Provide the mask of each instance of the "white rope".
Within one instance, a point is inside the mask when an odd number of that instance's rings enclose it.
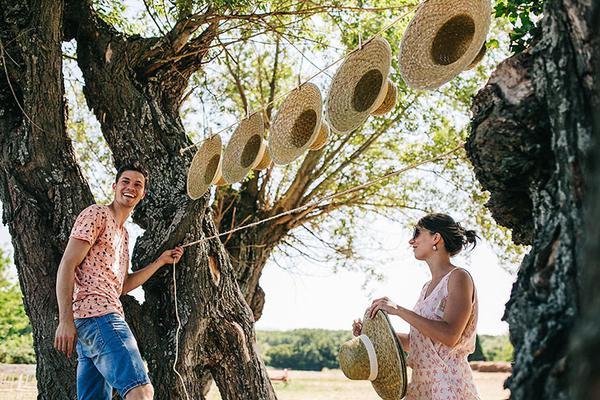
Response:
[[[266,110],[268,106],[285,97],[304,84],[310,81],[333,66],[346,59],[351,54],[360,49],[360,47],[357,47],[346,54],[341,58],[333,62],[321,69],[316,73],[292,89],[276,97],[271,101],[264,105],[260,108],[249,113],[250,115],[256,112],[262,112]],[[417,6],[413,5],[414,6],[408,7],[408,11],[401,15],[385,26],[378,32],[365,41],[365,44],[385,31],[405,17]],[[182,157],[184,153],[190,149],[198,147],[204,141],[200,141],[179,150]],[[215,134],[219,134],[228,130],[238,125],[243,120],[241,119],[234,123],[220,130]]]
[[[183,248],[205,242],[213,239],[256,226],[305,209],[318,206],[321,202],[343,196],[350,193],[366,188],[389,178],[400,174],[424,164],[436,161],[443,159],[452,154],[464,146],[462,142],[460,145],[441,155],[417,162],[410,165],[383,175],[366,183],[355,186],[338,193],[334,193],[312,202],[258,221],[232,229],[231,230],[188,243],[182,245]]]
[[[176,272],[175,270],[176,264],[174,261],[173,266],[173,287],[174,291],[175,313],[178,325],[176,330],[175,341],[175,357],[172,368],[173,370],[179,378],[183,387],[185,395],[187,400],[190,400],[190,398],[183,378],[176,368],[176,364],[178,360],[179,350],[179,333],[181,329],[181,322],[178,311],[176,276]]]

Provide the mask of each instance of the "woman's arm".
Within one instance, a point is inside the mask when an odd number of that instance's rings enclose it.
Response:
[[[400,342],[404,351],[407,352],[409,351],[410,341],[410,339],[409,334],[396,332],[396,335]]]
[[[371,309],[370,317],[373,317],[377,310],[381,309],[393,315],[397,315],[426,336],[431,338],[452,348],[459,340],[468,322],[473,304],[473,294],[474,288],[472,280],[468,273],[459,269],[450,276],[448,284],[448,296],[444,313],[443,320],[439,321],[425,318],[403,307],[397,305],[386,297],[374,300]]]

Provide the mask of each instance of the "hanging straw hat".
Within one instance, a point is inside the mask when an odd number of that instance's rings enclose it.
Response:
[[[481,50],[489,30],[491,19],[491,7],[490,0],[425,0],[421,4],[407,27],[402,39],[400,50],[400,72],[407,85],[419,89],[434,89],[451,80],[475,60]]]
[[[386,95],[381,104],[378,108],[371,112],[371,115],[377,116],[386,114],[391,111],[395,107],[398,95],[398,91],[395,85],[388,79],[387,85]]]
[[[288,164],[303,154],[315,141],[321,129],[322,113],[322,98],[320,90],[315,84],[309,82],[303,84],[288,95],[280,107],[271,125],[268,143],[270,154],[275,164],[282,165]]]
[[[370,380],[377,394],[384,400],[400,400],[405,396],[407,383],[406,366],[403,350],[390,322],[387,315],[383,311],[379,310],[373,319],[369,318],[369,309],[364,317],[361,335],[346,342],[340,348],[339,357],[340,367],[347,378],[354,380]]]
[[[257,164],[252,168],[253,170],[258,171],[266,169],[273,165],[273,162],[269,152],[267,140],[266,142],[263,138],[264,151],[262,156],[259,160]]]
[[[341,133],[349,132],[359,127],[374,110],[378,109],[387,96],[388,86],[388,77],[391,66],[391,47],[385,39],[380,37],[375,37],[360,48],[348,55],[333,77],[327,100],[327,115],[331,128],[335,131]]]
[[[222,143],[219,135],[215,135],[205,140],[194,156],[188,171],[187,182],[187,190],[189,197],[195,200],[203,196],[209,188],[210,184],[215,183],[222,178],[220,173],[221,169],[221,159]]]
[[[314,140],[309,147],[310,150],[315,151],[322,149],[326,145],[329,140],[330,132],[330,128],[326,121],[322,120],[321,125],[319,131]]]
[[[255,168],[262,160],[266,149],[266,143],[263,138],[265,130],[264,127],[264,121],[261,113],[255,113],[250,116],[242,120],[234,132],[225,149],[223,155],[222,171],[224,180],[228,183],[234,183],[240,181],[247,175],[250,170]]]

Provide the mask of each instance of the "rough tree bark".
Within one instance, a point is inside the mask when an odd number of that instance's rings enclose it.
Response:
[[[515,348],[513,373],[507,384],[513,399],[571,399],[568,372],[573,363],[567,351],[579,313],[584,230],[583,205],[588,178],[586,162],[590,151],[592,112],[595,100],[593,91],[592,44],[590,37],[590,3],[567,0],[549,0],[545,3],[542,38],[525,52],[512,57],[499,65],[487,84],[474,99],[472,131],[466,146],[478,178],[491,195],[488,206],[499,223],[512,228],[515,242],[531,245],[531,251],[523,260],[503,318],[509,322],[510,336]]]
[[[151,171],[150,193],[134,215],[134,221],[147,230],[135,245],[133,269],[144,266],[164,250],[180,243],[215,234],[216,230],[205,198],[191,202],[185,192],[185,177],[191,156],[179,156],[179,149],[189,144],[178,116],[179,104],[190,74],[200,67],[207,45],[215,35],[215,26],[211,25],[196,39],[186,41],[202,21],[178,23],[168,37],[159,39],[128,38],[116,32],[97,18],[87,1],[69,1],[63,15],[63,2],[33,2],[16,4],[3,1],[1,14],[2,66],[8,73],[1,81],[0,126],[2,130],[2,195],[4,216],[12,235],[16,263],[25,297],[26,309],[33,326],[38,365],[38,387],[41,399],[74,398],[74,366],[51,348],[57,320],[48,321],[48,315],[57,316],[54,292],[56,271],[74,219],[79,211],[94,201],[75,161],[72,148],[65,131],[61,60],[61,40],[77,39],[78,62],[84,74],[86,99],[100,122],[116,164],[138,160]],[[271,399],[275,397],[263,364],[255,350],[252,312],[245,301],[224,248],[218,240],[188,248],[177,270],[179,312],[183,328],[180,337],[178,369],[183,376],[191,399],[204,399],[202,382],[210,371],[224,399]],[[171,267],[165,267],[144,286],[145,302],[141,305],[131,298],[124,298],[126,313],[148,364],[157,399],[185,399],[184,390],[171,368],[174,357],[175,318]]]
[[[598,101],[600,92],[600,5],[596,1],[591,18],[592,41],[590,46],[593,52],[593,70],[594,88],[593,109],[597,110],[593,114],[593,146],[589,159],[590,171],[589,191],[585,203],[585,219],[586,245],[583,264],[582,279],[581,314],[571,345],[574,362],[572,381],[577,383],[574,387],[574,398],[578,400],[596,399],[600,398],[600,345],[600,292],[597,287],[600,280],[600,226],[598,222],[600,218],[600,113],[597,112],[600,106]]]
[[[78,212],[92,201],[92,195],[77,166],[71,144],[66,133],[64,113],[65,109],[61,52],[63,6],[61,1],[34,1],[24,2],[2,1],[0,5],[0,143],[1,155],[0,194],[3,206],[3,223],[8,225],[14,249],[14,259],[24,297],[25,308],[32,325],[37,364],[36,372],[42,399],[58,399],[75,398],[74,361],[67,359],[52,348],[58,313],[55,292],[56,272],[74,219]]]

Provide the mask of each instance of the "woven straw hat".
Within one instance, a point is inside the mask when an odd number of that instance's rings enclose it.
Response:
[[[322,120],[320,128],[318,133],[315,137],[313,142],[310,144],[309,149],[315,151],[322,149],[326,145],[329,140],[330,128],[326,121]]]
[[[375,37],[360,48],[348,55],[333,77],[327,100],[327,117],[331,127],[335,131],[341,133],[351,132],[365,122],[369,115],[381,105],[387,94],[387,80],[391,66],[391,47],[385,39],[380,37]]]
[[[400,48],[400,72],[407,85],[419,89],[434,89],[451,80],[468,66],[476,57],[480,51],[488,33],[491,21],[491,7],[490,0],[425,0],[420,5],[405,31]]]
[[[225,149],[223,155],[222,171],[224,180],[228,183],[234,183],[242,180],[248,173],[252,169],[262,160],[265,150],[265,143],[263,139],[265,130],[264,125],[264,121],[261,113],[255,113],[250,116],[242,120],[234,132]]]
[[[188,171],[187,182],[187,190],[189,197],[195,200],[203,196],[207,191],[210,185],[216,182],[220,179],[222,142],[219,135],[215,135],[205,140],[193,158]]]
[[[262,156],[258,161],[258,163],[251,169],[258,171],[266,169],[270,167],[273,163],[272,159],[269,152],[268,145],[267,141],[263,139],[262,144],[264,151],[262,154]]]
[[[376,116],[383,115],[391,111],[395,107],[398,95],[398,91],[395,85],[388,79],[387,86],[386,95],[382,102],[377,109],[371,112],[371,114]]]
[[[483,58],[487,51],[486,41],[475,58],[464,70],[468,70],[474,68]]]
[[[278,110],[270,128],[269,143],[269,152],[275,164],[282,165],[288,164],[304,153],[314,141],[321,127],[322,111],[322,98],[320,90],[315,84],[309,82],[302,85],[288,95]]]
[[[405,396],[407,383],[406,366],[403,350],[387,316],[383,311],[379,310],[373,319],[368,317],[369,309],[365,314],[361,335],[346,342],[341,346],[339,354],[340,367],[345,375],[351,380],[370,380],[377,394],[384,400],[400,400]]]

